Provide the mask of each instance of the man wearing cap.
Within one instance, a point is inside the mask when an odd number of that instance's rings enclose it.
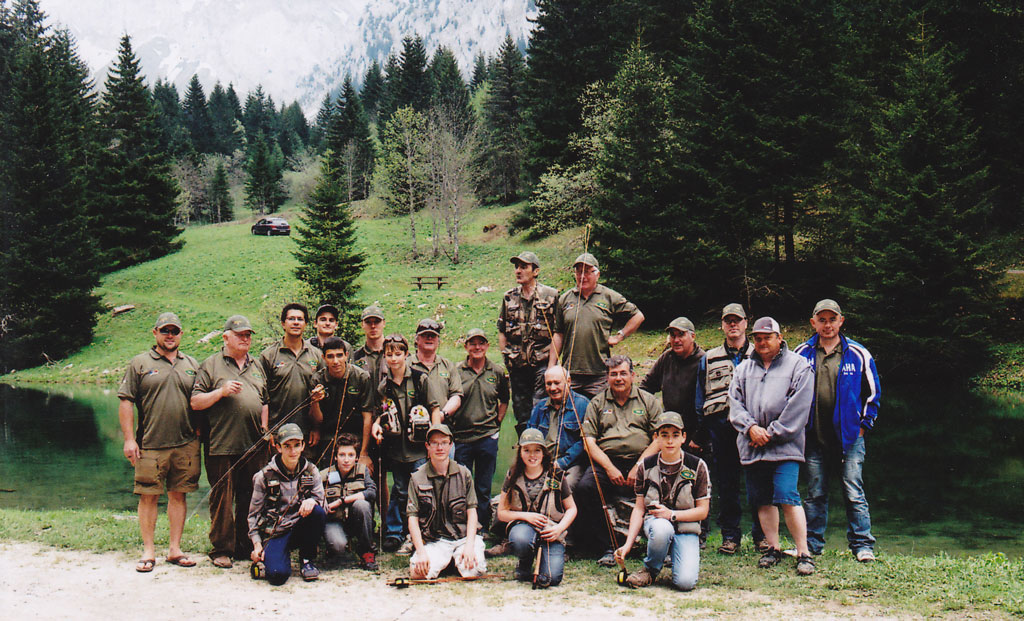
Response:
[[[755,355],[737,365],[729,391],[729,421],[738,432],[737,445],[741,463],[745,466],[748,497],[751,505],[758,507],[759,519],[769,548],[759,560],[759,567],[768,568],[777,564],[782,556],[779,546],[779,516],[777,506],[781,505],[789,531],[797,550],[797,574],[804,575],[814,574],[815,566],[807,546],[806,520],[797,486],[800,465],[804,460],[805,430],[813,397],[813,372],[805,359],[789,350],[781,335],[778,323],[772,317],[761,317],[753,325]]]
[[[194,411],[203,411],[209,430],[209,438],[206,449],[206,474],[211,486],[209,501],[211,524],[209,536],[213,549],[210,554],[215,566],[225,568],[232,567],[231,558],[248,559],[252,550],[246,522],[252,490],[253,475],[259,470],[262,451],[251,450],[268,428],[268,395],[265,379],[256,360],[249,355],[252,338],[252,328],[248,319],[240,314],[228,317],[222,336],[224,345],[221,351],[210,356],[201,363],[189,402]]]
[[[582,425],[590,400],[570,389],[570,381],[568,373],[563,367],[557,365],[547,369],[544,375],[546,397],[535,406],[527,427],[540,430],[545,436],[547,446],[554,459],[554,470],[563,474],[570,490],[574,489],[583,473],[586,463],[581,432]]]
[[[497,461],[499,432],[510,398],[509,375],[503,367],[490,361],[486,355],[489,348],[489,343],[483,330],[475,327],[466,333],[465,349],[468,357],[457,365],[463,393],[462,404],[450,421],[455,443],[454,459],[474,475],[476,496],[485,500],[478,511],[479,522],[484,532],[489,528],[491,487]]]
[[[314,318],[314,329],[316,334],[307,340],[308,344],[322,351],[321,344],[328,338],[334,336],[338,326],[338,318],[340,314],[336,306],[329,303],[324,303],[316,311]]]
[[[607,376],[604,361],[610,356],[610,348],[618,344],[638,329],[645,316],[619,293],[598,283],[600,273],[597,259],[591,253],[582,253],[574,262],[576,287],[563,293],[560,297],[556,309],[554,333],[550,350],[549,366],[557,365],[560,355],[564,366],[569,371],[573,390],[592,399],[607,386]],[[626,324],[615,334],[610,334],[614,323],[620,321]]]
[[[713,481],[719,497],[717,522],[722,534],[722,543],[718,549],[719,553],[733,555],[739,550],[741,539],[741,514],[740,491],[741,467],[737,445],[737,432],[728,419],[729,408],[728,393],[735,367],[754,353],[753,345],[746,336],[747,319],[743,305],[731,302],[722,309],[721,328],[725,338],[723,344],[708,351],[699,362],[695,395],[695,406],[703,427],[710,435],[711,453],[710,467]],[[751,507],[752,521],[752,538],[756,548],[765,552],[764,537],[758,520],[756,507]]]
[[[388,373],[383,359],[384,353],[384,330],[386,323],[382,310],[377,305],[369,305],[361,313],[361,326],[365,336],[364,344],[354,351],[350,356],[351,363],[367,372],[370,376],[371,396],[374,414],[380,410],[381,400],[377,387],[380,385],[382,373]],[[380,446],[375,442],[363,442],[362,451],[370,462],[369,467],[373,474],[378,490],[377,498],[379,515],[386,515],[389,502],[386,472],[375,464],[380,461]],[[361,459],[361,464],[366,462]]]
[[[308,434],[313,426],[309,416],[309,395],[314,386],[312,381],[314,373],[322,366],[323,357],[320,349],[311,345],[302,338],[308,321],[308,309],[300,303],[288,303],[281,311],[280,318],[284,336],[263,350],[259,359],[260,368],[266,380],[269,394],[269,426],[274,429],[287,415],[287,422],[295,422]]]
[[[440,341],[440,333],[443,327],[437,320],[427,318],[420,321],[417,326],[415,336],[416,353],[409,361],[410,367],[427,375],[428,381],[436,385],[439,391],[447,395],[447,401],[442,403],[431,403],[430,405],[435,417],[431,422],[441,422],[449,419],[461,407],[462,397],[462,388],[456,365],[437,353]]]
[[[865,347],[841,334],[844,319],[839,304],[831,299],[823,299],[815,305],[810,322],[816,334],[794,350],[808,361],[814,374],[814,400],[811,406],[811,424],[808,430],[805,450],[809,497],[804,503],[808,524],[808,545],[814,555],[823,551],[828,512],[828,477],[840,475],[846,508],[848,545],[858,562],[870,562],[875,559],[873,548],[875,541],[870,529],[870,515],[863,484],[863,464],[865,456],[865,433],[874,427],[880,402],[880,383],[874,359]]]
[[[661,402],[652,394],[635,386],[633,364],[629,356],[615,355],[607,360],[608,387],[591,401],[587,409],[582,428],[585,446],[591,462],[574,490],[580,510],[579,517],[576,521],[575,539],[578,545],[594,544],[593,551],[604,552],[597,564],[604,566],[614,566],[615,562],[612,542],[605,516],[607,507],[602,506],[602,499],[611,507],[619,497],[632,496],[639,461],[659,451],[658,441],[652,441],[656,420],[663,410]]]
[[[335,441],[340,434],[348,433],[360,439],[362,447],[358,462],[368,468],[373,464],[366,450],[370,440],[374,404],[372,395],[377,392],[367,372],[353,364],[349,364],[349,343],[337,337],[331,336],[322,341],[325,367],[317,371],[311,382],[314,386],[321,386],[323,390],[315,390],[310,393],[311,400],[310,415],[313,426],[310,436],[310,444],[314,446],[314,461],[319,468],[327,468],[334,461]]]
[[[186,493],[197,490],[200,470],[200,443],[191,421],[189,401],[199,365],[195,359],[179,351],[182,327],[175,313],[165,312],[158,316],[153,331],[155,345],[148,351],[135,356],[130,362],[118,389],[119,404],[118,415],[124,441],[123,452],[134,468],[134,493],[139,496],[138,513],[140,530],[144,546],[143,555],[135,569],[140,572],[152,571],[155,561],[154,534],[160,495],[166,490],[168,499],[169,545],[166,561],[182,567],[192,567],[196,563],[183,553],[180,546],[186,512]],[[133,430],[135,408],[139,413],[137,429]]]
[[[533,408],[544,395],[543,375],[548,364],[558,296],[558,290],[537,282],[540,266],[538,256],[529,250],[509,259],[513,266],[517,286],[505,292],[497,322],[499,346],[509,373],[517,436],[525,429]]]
[[[486,571],[483,540],[477,536],[477,499],[471,473],[463,466],[448,458],[452,442],[452,433],[446,424],[433,424],[428,431],[426,447],[429,460],[415,471],[410,478],[407,510],[409,531],[415,551],[410,560],[412,579],[434,579],[453,561],[461,576],[472,577],[483,575]]]

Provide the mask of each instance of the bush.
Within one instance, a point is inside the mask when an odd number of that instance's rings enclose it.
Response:
[[[532,215],[531,232],[539,236],[548,236],[566,229],[584,225],[591,217],[591,201],[598,189],[592,171],[578,168],[563,169],[560,165],[554,165],[541,177],[536,189],[532,195],[528,212]]]

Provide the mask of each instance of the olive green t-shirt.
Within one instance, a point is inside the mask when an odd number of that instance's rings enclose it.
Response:
[[[243,454],[261,438],[260,419],[262,406],[268,403],[269,397],[263,375],[256,360],[248,355],[244,366],[240,369],[234,359],[230,358],[223,349],[212,355],[200,365],[191,394],[203,394],[218,389],[230,380],[242,382],[242,392],[221,398],[209,408],[200,412],[208,418],[210,429],[209,454],[216,456],[233,456]]]
[[[815,374],[815,392],[816,396],[814,417],[814,425],[817,438],[823,445],[830,446],[838,444],[833,423],[833,415],[836,401],[838,372],[842,357],[842,346],[837,344],[830,354],[826,354],[824,348],[819,345],[816,349]]]
[[[313,385],[322,384],[327,395],[318,403],[324,419],[320,426],[321,435],[329,441],[337,434],[350,433],[361,439],[363,426],[363,412],[374,410],[374,394],[369,373],[351,363],[346,365],[344,377],[336,378],[325,368],[318,371],[313,378]]]
[[[625,403],[621,406],[615,401],[610,387],[597,395],[589,404],[582,427],[583,434],[596,440],[598,447],[610,457],[621,459],[636,459],[650,445],[655,429],[655,421],[663,411],[663,407],[659,399],[634,385]]]
[[[638,308],[616,291],[598,284],[592,294],[583,301],[577,288],[569,289],[560,296],[555,315],[555,331],[563,335],[561,354],[563,364],[570,372],[592,375],[606,374],[605,360],[610,356],[609,338],[615,322],[625,323],[638,312]]]
[[[135,356],[130,362],[118,389],[118,397],[133,402],[138,412],[138,422],[135,439],[141,449],[161,449],[182,446],[195,439],[195,432],[189,417],[191,410],[189,402],[199,366],[198,362],[192,357],[176,352],[173,362],[157,353],[154,348]]]
[[[314,385],[312,379],[315,372],[322,366],[323,358],[321,351],[304,341],[303,346],[298,355],[288,348],[281,339],[264,349],[260,355],[259,364],[266,380],[269,397],[269,423],[272,428],[285,416],[289,414],[304,401],[308,403],[290,416],[288,422],[298,423],[304,432],[308,432],[312,425],[309,419],[309,405],[307,400]]]
[[[487,359],[483,368],[479,374],[470,367],[468,360],[464,360],[457,365],[463,393],[462,402],[458,411],[454,414],[451,428],[456,442],[469,443],[491,436],[499,431],[498,408],[501,403],[507,404],[510,399],[509,377],[505,368]]]
[[[423,443],[411,443],[406,432],[408,421],[408,414],[414,405],[423,405],[431,411],[430,403],[444,401],[444,392],[439,383],[430,382],[426,374],[420,374],[418,382],[414,381],[411,367],[407,364],[401,383],[396,383],[391,380],[390,372],[385,370],[382,375],[377,392],[382,401],[386,398],[393,400],[398,410],[398,418],[403,432],[397,437],[384,436],[384,454],[388,459],[403,463],[410,463],[426,457],[426,449]]]
[[[383,349],[378,351],[371,351],[365,344],[353,352],[350,358],[350,362],[367,372],[370,378],[370,385],[375,389],[371,391],[375,406],[379,404],[375,387],[379,384],[382,373],[386,371],[383,360]]]
[[[439,355],[435,356],[434,365],[428,369],[426,365],[420,361],[417,355],[411,355],[406,364],[426,374],[429,381],[436,385],[437,390],[436,394],[444,394],[443,398],[438,397],[439,401],[430,403],[430,407],[443,407],[449,398],[457,394],[462,396],[462,387],[456,365],[449,360]],[[387,373],[382,371],[382,375]]]

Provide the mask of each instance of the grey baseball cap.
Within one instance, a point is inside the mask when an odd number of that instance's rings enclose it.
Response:
[[[521,435],[518,442],[518,446],[537,445],[546,446],[545,438],[543,434],[539,429],[533,428],[527,428]]]
[[[485,342],[489,342],[485,333],[482,329],[478,328],[473,328],[466,333],[465,341],[468,343],[471,339],[476,338],[482,338]]]
[[[369,318],[375,318],[384,319],[383,313],[379,307],[375,305],[371,305],[365,308],[364,308],[361,314],[361,321],[364,321]]]
[[[590,253],[582,253],[577,257],[573,263],[573,267],[574,266],[581,263],[594,267],[596,269],[600,269],[598,261],[594,255]]]
[[[777,321],[770,317],[766,316],[756,320],[751,331],[754,333],[781,333],[780,327]]]
[[[523,251],[517,256],[510,258],[510,262],[513,263],[520,262],[533,265],[538,268],[540,267],[539,259],[536,254],[530,251]]]
[[[815,304],[812,316],[816,316],[823,311],[831,311],[838,315],[842,315],[842,313],[839,305],[835,300],[826,298],[819,301]]]
[[[747,317],[744,309],[742,305],[738,303],[730,303],[723,308],[721,317],[724,319],[727,316],[731,315],[735,315],[739,317],[744,319]]]
[[[304,436],[300,426],[294,423],[288,423],[281,426],[277,431],[275,437],[278,444],[284,444],[287,440],[297,439],[302,440]]]
[[[248,319],[242,315],[233,315],[227,319],[224,327],[224,331],[232,331],[239,332],[248,331],[252,332],[253,329]]]
[[[681,331],[688,331],[694,334],[695,330],[694,324],[687,317],[677,317],[669,324],[667,330],[671,330],[673,329]]]
[[[182,329],[182,325],[177,315],[172,312],[165,312],[160,314],[156,320],[154,328],[159,329],[165,326],[170,325],[177,327],[180,331]]]
[[[681,430],[686,430],[680,414],[673,411],[664,411],[656,418],[654,427],[657,430],[665,426],[673,426]]]

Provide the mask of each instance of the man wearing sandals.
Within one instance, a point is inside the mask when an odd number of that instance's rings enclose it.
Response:
[[[182,329],[180,321],[174,313],[166,312],[158,316],[153,332],[156,342],[153,348],[134,357],[126,370],[118,391],[120,401],[118,413],[124,440],[124,455],[135,468],[134,493],[139,496],[138,516],[145,551],[135,570],[149,573],[155,565],[154,534],[160,496],[166,488],[168,499],[169,543],[167,562],[184,567],[192,567],[196,563],[181,551],[180,544],[186,513],[186,494],[197,489],[200,468],[199,441],[190,419],[189,401],[199,364],[194,358],[178,351]],[[134,409],[139,411],[138,428],[133,432]]]

